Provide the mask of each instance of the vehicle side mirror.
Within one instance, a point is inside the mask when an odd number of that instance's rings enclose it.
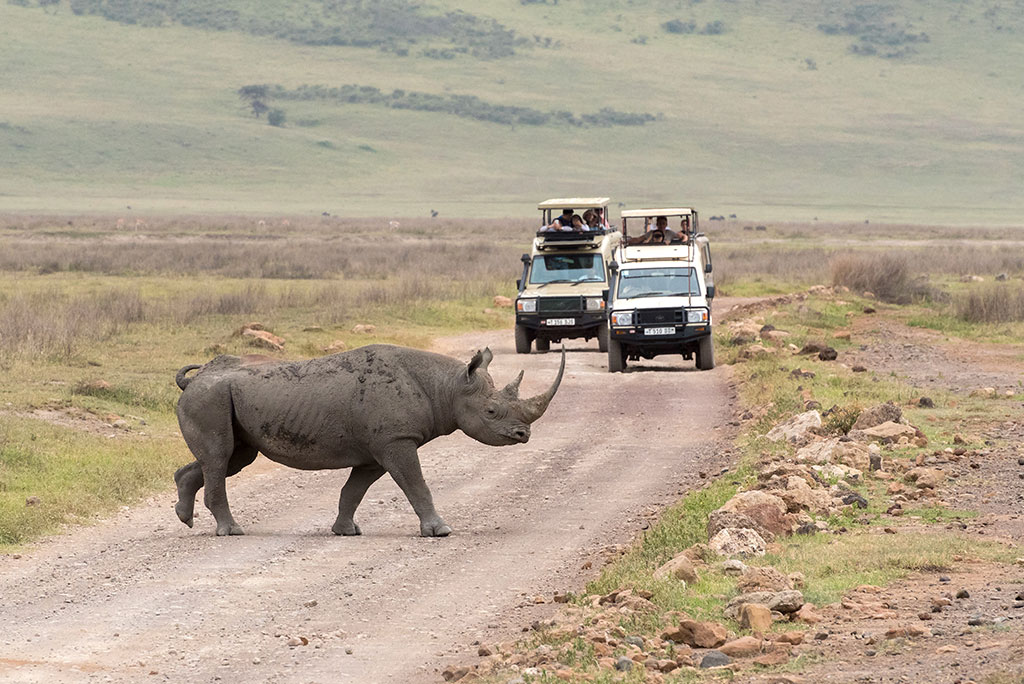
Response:
[[[619,266],[617,262],[615,261],[611,261],[609,265],[609,268],[612,273],[617,273]]]
[[[706,295],[707,299],[713,299],[715,295],[715,285],[712,284],[707,286],[707,291]]]
[[[516,287],[518,291],[522,291],[522,279],[517,279],[516,282]]]
[[[712,273],[712,265],[709,261],[709,263],[705,264],[704,272],[707,273]]]
[[[608,289],[604,289],[601,294],[604,301],[607,302],[609,298],[609,291]]]
[[[528,254],[524,253],[521,257],[521,261],[525,264],[529,263],[530,259],[530,257]]]

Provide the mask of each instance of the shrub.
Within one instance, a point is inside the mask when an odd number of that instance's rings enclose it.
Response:
[[[1001,323],[1019,321],[1024,321],[1024,287],[1019,285],[993,284],[986,287],[973,289],[956,297],[953,304],[955,313],[958,318],[973,323]]]
[[[824,419],[823,428],[826,433],[834,435],[844,435],[849,433],[860,414],[862,410],[859,406],[850,406],[846,407],[835,407],[828,412]]]
[[[911,276],[907,257],[902,255],[879,254],[854,254],[839,256],[832,259],[830,263],[833,285],[845,286],[858,293],[868,291],[873,293],[882,300],[892,302],[900,301],[911,293]]]
[[[661,25],[664,30],[670,33],[677,34],[690,34],[694,33],[696,29],[696,25],[693,21],[685,22],[679,19],[675,19],[665,22]]]
[[[273,109],[268,114],[268,123],[272,126],[279,127],[283,127],[286,120],[286,115],[283,109]]]

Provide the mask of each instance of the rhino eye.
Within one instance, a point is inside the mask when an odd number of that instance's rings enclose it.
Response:
[[[497,410],[492,406],[485,408],[485,413],[489,416],[494,416],[497,414]]]

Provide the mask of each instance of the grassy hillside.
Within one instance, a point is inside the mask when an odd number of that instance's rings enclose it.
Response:
[[[36,0],[7,0],[0,13],[0,211],[225,212],[381,215],[507,215],[532,213],[529,204],[549,195],[606,193],[631,205],[686,200],[711,213],[770,218],[1017,223],[1024,206],[1024,85],[1018,75],[1024,59],[1024,2],[895,0],[888,5],[814,0],[706,0],[702,2],[603,0],[482,0],[464,11],[447,2],[313,0],[284,4],[258,0],[217,3],[104,0],[74,0],[41,7]],[[274,127],[237,91],[251,85],[271,86],[261,104],[285,120]],[[301,85],[307,93],[353,86],[378,98],[297,97]],[[526,111],[510,122],[490,112]]]

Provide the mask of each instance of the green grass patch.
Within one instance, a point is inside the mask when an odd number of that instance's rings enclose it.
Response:
[[[89,520],[137,500],[142,493],[158,486],[167,486],[174,469],[183,462],[184,446],[168,439],[129,437],[113,439],[57,426],[39,420],[2,416],[0,420],[0,550],[20,544],[57,529],[62,523]]]

